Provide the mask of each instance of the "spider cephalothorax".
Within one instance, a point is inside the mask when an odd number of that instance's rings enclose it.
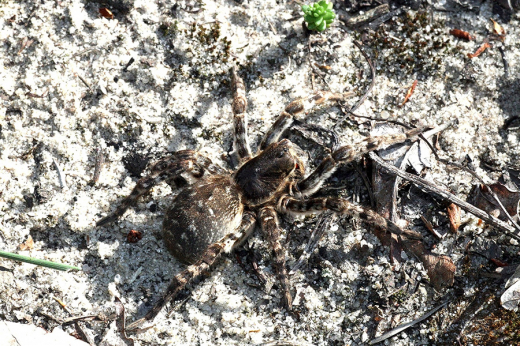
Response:
[[[303,164],[294,151],[292,143],[288,139],[284,139],[279,142],[272,144],[258,155],[245,163],[240,167],[234,176],[234,180],[245,198],[244,203],[249,206],[255,206],[271,202],[288,188],[292,182],[303,175],[304,170]]]
[[[353,161],[369,151],[406,140],[420,133],[422,129],[414,129],[404,133],[378,137],[371,137],[353,145],[341,146],[325,157],[315,170],[305,177],[305,167],[288,139],[280,139],[285,130],[291,126],[296,118],[306,113],[314,107],[327,101],[337,101],[345,99],[351,93],[318,92],[307,98],[295,100],[289,103],[262,140],[257,155],[253,157],[247,139],[247,126],[245,88],[242,80],[233,68],[233,102],[235,145],[241,164],[236,172],[231,172],[212,163],[210,159],[192,150],[179,151],[153,165],[148,176],[141,178],[130,195],[124,199],[115,211],[97,222],[98,226],[114,221],[155,185],[163,180],[174,183],[187,175],[197,180],[179,192],[166,213],[163,225],[163,232],[166,246],[177,259],[189,265],[187,269],[175,276],[164,294],[144,318],[132,323],[130,329],[145,320],[152,320],[167,302],[177,295],[188,283],[205,271],[224,253],[230,251],[248,237],[258,222],[273,251],[273,266],[283,291],[283,304],[289,310],[293,307],[285,261],[285,255],[280,243],[281,229],[278,222],[278,213],[315,213],[327,210],[342,214],[358,214],[364,221],[399,232],[398,227],[371,210],[351,203],[345,199],[333,197],[311,197],[339,165]]]

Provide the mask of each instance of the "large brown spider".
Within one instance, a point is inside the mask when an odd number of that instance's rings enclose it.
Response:
[[[150,168],[150,174],[139,180],[129,196],[123,199],[115,211],[97,222],[97,226],[105,225],[116,220],[143,195],[150,191],[154,185],[164,181],[173,185],[187,175],[196,179],[195,183],[182,189],[173,201],[165,216],[163,230],[166,246],[177,259],[190,265],[185,270],[175,276],[162,296],[145,316],[127,327],[131,329],[146,320],[153,320],[160,310],[190,282],[207,270],[224,253],[228,253],[249,236],[258,222],[273,251],[274,269],[283,291],[283,304],[287,310],[292,310],[292,299],[283,250],[280,241],[281,230],[278,220],[278,213],[316,213],[328,210],[341,214],[357,214],[365,221],[384,229],[401,232],[397,226],[372,210],[353,204],[342,198],[330,197],[312,198],[326,179],[335,171],[339,164],[351,162],[366,153],[392,144],[402,142],[419,134],[422,129],[412,129],[407,132],[385,136],[367,138],[353,145],[341,146],[325,157],[314,171],[305,177],[305,167],[288,139],[281,139],[282,133],[291,126],[297,117],[326,102],[344,100],[351,93],[318,92],[307,98],[297,99],[289,103],[263,138],[257,154],[253,157],[247,138],[247,126],[245,86],[233,67],[232,74],[234,129],[234,146],[241,162],[237,171],[231,172],[212,163],[210,159],[193,150],[181,150],[159,161]]]

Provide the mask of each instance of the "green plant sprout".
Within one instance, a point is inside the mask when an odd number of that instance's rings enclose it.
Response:
[[[308,30],[315,30],[321,32],[328,28],[334,20],[336,15],[332,9],[334,4],[328,3],[324,0],[318,2],[311,5],[302,5],[302,9],[304,13],[304,19],[307,24]]]

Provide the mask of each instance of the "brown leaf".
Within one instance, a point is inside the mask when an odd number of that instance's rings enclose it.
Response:
[[[436,290],[440,290],[443,288],[448,287],[453,285],[456,268],[452,261],[449,257],[443,255],[439,255],[431,253],[431,254],[425,256],[423,263],[426,269],[432,284]]]
[[[451,259],[444,255],[440,255],[433,253],[426,249],[422,241],[412,240],[403,241],[405,248],[421,260],[431,282],[435,289],[439,291],[446,287],[452,286],[454,281],[454,276],[456,269],[456,267]]]
[[[461,211],[460,207],[453,203],[451,203],[447,208],[447,212],[449,220],[450,226],[450,230],[452,233],[456,233],[461,224]]]
[[[489,48],[493,47],[487,42],[484,42],[477,50],[474,54],[469,53],[466,55],[470,58],[478,57],[481,54],[488,48]]]
[[[490,214],[495,215],[502,220],[509,220],[503,212],[496,201],[488,190],[485,185],[477,185],[472,190],[468,199],[469,202],[478,208],[483,210]],[[518,206],[520,199],[520,191],[513,190],[500,183],[496,183],[487,186],[495,193],[502,204],[511,217],[514,217],[518,212]]]
[[[105,18],[109,19],[113,19],[114,17],[113,13],[107,8],[100,8],[99,11],[100,15]]]
[[[453,29],[449,31],[450,34],[456,37],[468,40],[473,40],[473,38],[468,32],[458,29]]]
[[[31,235],[29,235],[26,241],[19,246],[21,251],[29,250],[33,249],[34,245],[34,243],[33,239]]]

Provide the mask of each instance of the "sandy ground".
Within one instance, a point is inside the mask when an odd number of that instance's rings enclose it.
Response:
[[[229,68],[236,64],[248,90],[249,135],[253,150],[281,110],[291,99],[311,94],[313,90],[354,91],[357,96],[347,103],[353,105],[370,84],[368,65],[352,42],[361,36],[338,21],[322,35],[307,36],[303,31],[297,2],[261,1],[133,1],[108,2],[115,16],[110,20],[99,15],[100,3],[81,1],[14,2],[0,1],[0,249],[81,267],[83,272],[62,272],[0,259],[0,320],[35,324],[50,330],[58,325],[44,314],[67,319],[68,315],[53,298],[60,298],[75,315],[114,312],[114,296],[121,297],[130,321],[139,316],[184,266],[167,253],[161,238],[161,223],[173,191],[165,184],[158,187],[116,223],[99,229],[94,224],[131,191],[146,163],[169,152],[187,148],[201,150],[223,166],[229,166],[228,154],[233,141]],[[334,222],[304,269],[292,278],[298,314],[293,316],[281,308],[277,285],[267,294],[254,274],[246,272],[232,255],[220,260],[209,278],[190,286],[191,295],[167,316],[167,308],[156,318],[154,327],[133,337],[139,345],[245,345],[288,339],[299,345],[361,345],[400,323],[411,321],[454,295],[471,298],[482,282],[470,275],[462,260],[468,240],[483,239],[494,242],[506,257],[518,256],[518,242],[478,223],[476,217],[463,213],[464,228],[457,235],[449,234],[441,241],[431,237],[417,215],[407,216],[411,229],[421,232],[437,253],[449,255],[457,266],[456,288],[438,292],[423,282],[427,275],[419,262],[405,254],[403,264],[390,264],[389,252],[363,224],[343,217]],[[365,116],[389,118],[414,125],[440,126],[454,120],[454,124],[441,135],[439,143],[443,156],[458,163],[469,155],[479,175],[489,182],[496,181],[504,170],[518,175],[520,152],[518,125],[503,129],[505,121],[520,114],[520,29],[518,12],[508,24],[492,14],[492,1],[483,1],[475,10],[431,11],[424,15],[410,10],[406,20],[391,21],[385,29],[367,33],[365,48],[376,64],[378,76],[372,92],[357,113]],[[462,306],[453,304],[439,314],[390,340],[389,345],[421,345],[439,342]],[[371,123],[351,121],[337,106],[312,113],[304,121],[336,130],[342,143],[352,143],[370,134]],[[426,178],[464,198],[475,183],[469,175],[446,167],[432,159]],[[283,226],[291,235],[286,243],[289,263],[299,256],[317,219],[283,219]],[[368,206],[369,202],[362,178],[355,172],[334,175],[330,183],[346,187],[341,194]],[[468,59],[492,31],[492,17],[506,29],[505,43],[497,42],[479,57]],[[257,230],[247,243],[259,257],[259,267],[269,274],[272,270],[268,247]],[[108,327],[104,322],[86,322],[85,329],[99,343]],[[429,198],[417,189],[408,187],[399,203],[410,204]],[[91,186],[97,152],[101,151],[106,159],[97,184]],[[468,42],[449,35],[451,28],[467,29],[476,39]],[[136,244],[126,242],[126,234],[133,229],[142,232],[143,238]],[[419,80],[413,95],[404,107],[399,106],[414,80]],[[35,242],[33,250],[18,250],[30,234]],[[444,215],[440,204],[430,199],[431,214]],[[316,165],[320,150],[309,150],[309,165]],[[490,265],[487,261],[471,263],[470,269]],[[506,76],[499,46],[509,67]],[[250,269],[243,252],[238,251],[246,269]],[[400,288],[399,300],[391,293]],[[59,180],[56,164],[60,168],[63,182]],[[446,234],[448,225],[439,228]]]

